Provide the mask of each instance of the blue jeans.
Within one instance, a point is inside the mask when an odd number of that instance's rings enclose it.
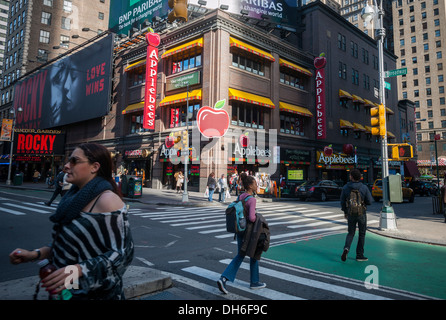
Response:
[[[227,267],[221,276],[232,282],[234,282],[237,272],[245,256],[240,254],[240,250],[242,245],[244,233],[240,233],[242,234],[237,234],[237,240],[238,252],[231,262]],[[257,259],[250,258],[250,280],[251,284],[259,283],[259,263]]]
[[[358,225],[359,233],[358,244],[357,242],[356,252],[357,256],[363,256],[364,252],[365,234],[366,234],[367,220],[365,213],[360,216],[348,216],[348,232],[345,243],[344,248],[350,250],[350,247],[356,232],[356,225]]]
[[[225,200],[225,188],[221,188],[220,190],[219,197],[219,201],[220,201],[224,202]]]
[[[213,189],[209,188],[209,194],[208,201],[212,202],[213,200],[213,196],[215,189]]]

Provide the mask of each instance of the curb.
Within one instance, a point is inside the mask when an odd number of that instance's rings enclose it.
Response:
[[[134,266],[130,265],[127,269],[123,277],[124,289],[125,298],[129,300],[136,299],[140,296],[145,295],[170,288],[172,285],[172,280],[170,276],[165,275],[160,271],[155,269],[144,267]],[[0,300],[33,300],[33,296],[35,292],[36,286],[39,280],[39,276],[33,276],[12,280],[0,283]],[[36,300],[48,300],[48,295],[45,290],[40,289]]]

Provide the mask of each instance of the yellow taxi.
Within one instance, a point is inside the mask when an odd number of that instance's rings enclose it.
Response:
[[[381,179],[376,179],[372,188],[372,196],[376,202],[381,200],[383,196],[382,185],[382,181]],[[402,186],[402,188],[403,200],[407,200],[410,202],[414,202],[414,199],[415,195],[412,189],[407,187],[406,186],[404,182],[401,182]]]

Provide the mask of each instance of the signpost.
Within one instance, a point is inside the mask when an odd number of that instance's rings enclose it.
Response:
[[[397,76],[404,75],[408,74],[407,73],[407,68],[400,68],[402,69],[397,69],[386,71],[384,72],[384,76],[385,78]]]

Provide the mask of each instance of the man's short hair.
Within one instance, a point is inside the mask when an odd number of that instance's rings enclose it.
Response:
[[[350,174],[354,181],[360,181],[361,179],[361,174],[359,170],[358,169],[354,169],[352,170],[351,170]]]

